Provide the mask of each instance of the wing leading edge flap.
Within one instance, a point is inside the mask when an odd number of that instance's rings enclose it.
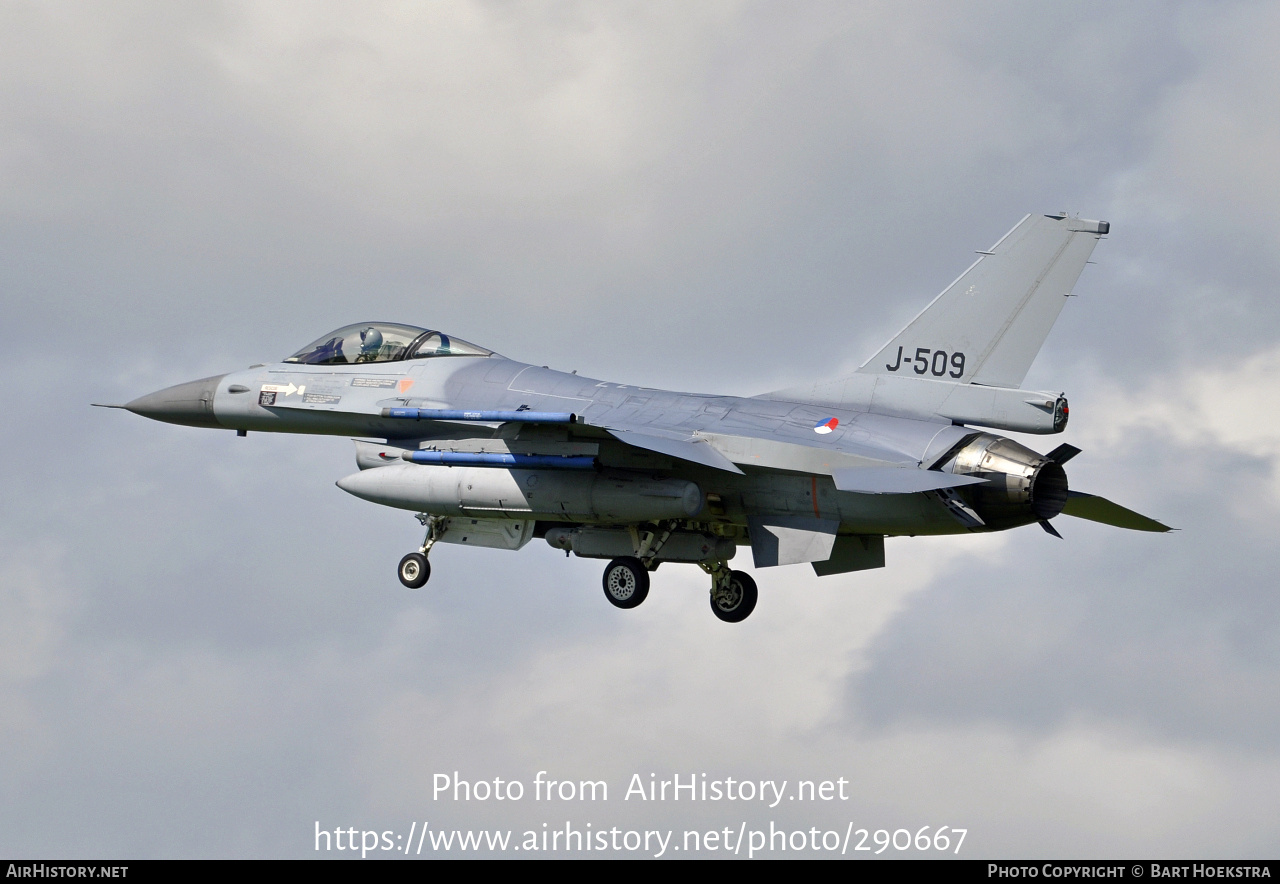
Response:
[[[606,429],[613,437],[629,445],[710,467],[738,474],[743,472],[729,458],[705,441],[693,441],[668,438],[629,431]]]
[[[837,490],[867,494],[910,494],[988,482],[985,478],[909,468],[877,467],[855,467],[834,469],[832,475]]]

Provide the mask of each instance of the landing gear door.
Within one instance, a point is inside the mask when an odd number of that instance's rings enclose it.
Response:
[[[526,545],[533,536],[535,524],[534,520],[478,519],[463,517],[451,517],[447,529],[439,538],[438,542],[498,549],[517,550]]]

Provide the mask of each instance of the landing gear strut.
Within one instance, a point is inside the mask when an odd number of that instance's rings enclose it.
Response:
[[[432,547],[444,533],[447,523],[445,518],[425,513],[419,513],[415,516],[426,529],[426,534],[419,552],[409,553],[401,559],[398,569],[398,577],[403,585],[411,589],[419,589],[428,582],[431,570],[427,556]]]
[[[735,623],[745,620],[753,611],[758,599],[758,590],[754,581],[746,572],[729,570],[723,561],[702,565],[703,569],[712,576],[712,585],[710,595],[710,604],[713,614],[719,619],[725,622]]]

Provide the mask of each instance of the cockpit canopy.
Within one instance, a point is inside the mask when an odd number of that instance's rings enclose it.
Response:
[[[374,322],[348,326],[331,332],[284,360],[285,362],[317,365],[390,362],[437,356],[490,356],[492,352],[441,332],[402,324]]]

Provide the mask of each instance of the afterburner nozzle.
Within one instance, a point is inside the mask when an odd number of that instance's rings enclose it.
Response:
[[[949,470],[953,474],[981,476],[988,479],[987,484],[967,486],[959,491],[991,530],[998,530],[1039,521],[1048,521],[1061,513],[1068,499],[1068,483],[1066,473],[1059,462],[1031,450],[1009,439],[984,433],[978,434],[957,454]]]

